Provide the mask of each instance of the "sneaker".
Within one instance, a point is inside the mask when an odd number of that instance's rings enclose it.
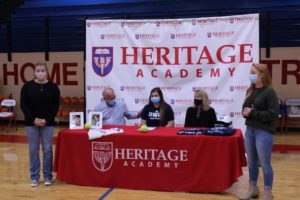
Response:
[[[261,198],[259,199],[262,200],[272,200],[273,198],[272,192],[270,191],[265,191]]]
[[[35,187],[39,185],[39,181],[35,180],[32,180],[30,184],[30,187]]]
[[[254,199],[258,198],[259,194],[259,188],[257,186],[251,185],[250,186],[248,191],[244,196],[240,197],[240,200],[249,200],[253,198]]]
[[[52,185],[52,181],[50,180],[46,180],[44,183],[45,186],[51,186]]]

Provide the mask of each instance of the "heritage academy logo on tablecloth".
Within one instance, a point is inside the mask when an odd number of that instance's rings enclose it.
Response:
[[[98,170],[102,172],[104,172],[110,169],[112,165],[113,161],[113,143],[111,142],[92,142],[92,159],[94,167]]]
[[[103,172],[107,171],[111,168],[114,161],[119,161],[117,165],[122,165],[119,167],[134,168],[154,168],[177,169],[181,165],[189,161],[188,150],[179,149],[161,149],[125,148],[113,148],[113,142],[92,142],[92,161],[94,166],[98,171]]]

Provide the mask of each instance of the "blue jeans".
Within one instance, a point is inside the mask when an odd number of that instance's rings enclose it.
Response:
[[[257,185],[257,181],[259,172],[259,166],[261,165],[263,171],[264,183],[265,190],[272,189],[273,179],[273,170],[271,164],[271,159],[273,140],[273,134],[268,131],[248,125],[246,129],[245,138],[245,142],[249,172],[250,179],[249,182],[252,185]]]
[[[39,127],[33,126],[26,126],[25,129],[28,138],[29,148],[30,166],[30,170],[31,180],[36,180],[38,181],[40,177],[40,158],[39,154],[40,150],[40,143],[42,144],[43,158],[43,170],[44,180],[52,180],[52,169],[53,155],[52,144],[54,131],[54,127],[52,126]]]

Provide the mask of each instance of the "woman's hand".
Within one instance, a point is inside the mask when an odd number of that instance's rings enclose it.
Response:
[[[35,118],[34,122],[33,122],[35,126],[45,126],[46,124],[46,120],[45,119]]]

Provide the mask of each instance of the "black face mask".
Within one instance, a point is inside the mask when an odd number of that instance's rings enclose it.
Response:
[[[202,106],[203,102],[203,100],[201,99],[194,99],[194,104],[197,106]]]

